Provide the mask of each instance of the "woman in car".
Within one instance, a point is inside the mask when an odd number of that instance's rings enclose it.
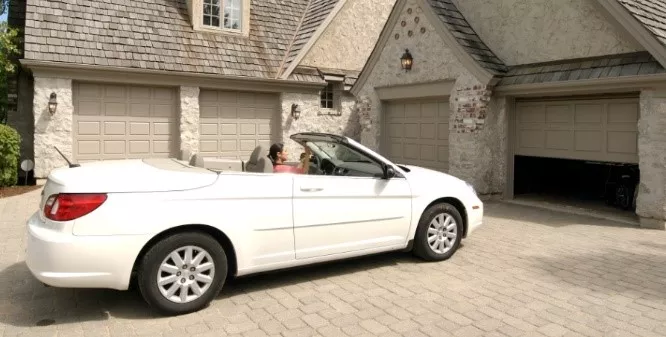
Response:
[[[268,156],[271,160],[273,164],[273,172],[278,173],[286,173],[307,174],[309,167],[311,151],[306,145],[305,149],[305,155],[301,162],[297,167],[285,164],[288,159],[288,151],[284,148],[284,144],[280,143],[275,143],[270,147]]]

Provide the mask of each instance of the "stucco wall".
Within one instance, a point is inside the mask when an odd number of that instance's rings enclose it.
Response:
[[[396,0],[347,0],[343,7],[303,59],[300,65],[360,71],[363,67],[367,58],[370,54]]]
[[[443,80],[455,81],[452,92],[441,92],[442,96],[449,96],[451,110],[449,142],[450,146],[449,173],[472,183],[480,194],[495,194],[503,192],[506,148],[502,142],[505,132],[505,120],[504,105],[495,99],[488,99],[490,94],[464,66],[447,45],[424,15],[423,10],[414,0],[409,0],[391,33],[388,41],[367,80],[359,92],[359,100],[368,99],[370,103],[369,116],[363,116],[361,122],[364,127],[360,137],[363,144],[377,150],[381,136],[381,102],[375,90],[376,87],[429,82]],[[461,130],[456,128],[468,109],[483,113],[485,117],[482,127],[474,130]],[[399,59],[407,47],[415,59],[413,67],[410,71],[402,71]],[[405,27],[400,23],[405,20]],[[412,37],[407,33],[412,30]],[[420,28],[425,28],[423,34]],[[407,13],[410,8],[412,13]]]
[[[666,91],[659,91],[647,90],[640,93],[640,117],[638,125],[638,141],[640,181],[636,213],[643,218],[641,224],[651,227],[658,227],[663,229],[666,221]]]
[[[34,116],[34,154],[35,160],[34,177],[39,178],[46,178],[52,169],[68,165],[62,157],[54,148],[55,145],[69,160],[73,160],[73,140],[72,136],[73,120],[72,83],[71,79],[34,77],[34,86],[33,112]],[[56,92],[58,105],[54,115],[50,115],[48,108],[48,101],[52,92]]]
[[[482,40],[508,65],[531,63],[637,51],[645,49],[627,37],[602,15],[592,0],[453,0],[459,9]]]
[[[300,132],[322,132],[340,134],[345,135],[358,140],[360,131],[358,116],[353,109],[355,102],[355,98],[351,95],[347,93],[341,96],[340,103],[341,116],[330,114],[319,106],[319,94],[315,93],[291,93],[282,93],[281,98],[282,113],[281,120],[281,141],[285,144],[291,161],[297,161],[303,148],[289,138],[292,134]],[[297,121],[291,115],[291,107],[292,103],[298,104],[301,114]]]

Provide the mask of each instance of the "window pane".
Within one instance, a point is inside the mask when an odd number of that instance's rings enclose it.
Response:
[[[216,27],[219,27],[220,23],[219,17],[213,17],[212,21],[212,25]]]
[[[203,7],[203,11],[204,15],[208,15],[211,14],[211,6],[209,5],[204,5]]]
[[[211,1],[213,0],[204,0],[204,4],[211,4]]]
[[[206,25],[210,25],[211,23],[211,17],[206,15],[204,15],[203,20],[203,24]]]

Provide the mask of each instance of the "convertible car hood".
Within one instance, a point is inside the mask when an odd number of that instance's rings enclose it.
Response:
[[[438,183],[459,184],[463,185],[466,183],[464,181],[454,176],[441,172],[417,166],[400,164],[399,166],[406,168],[410,171],[404,173],[410,181],[424,184],[429,185],[433,183]]]
[[[207,186],[215,182],[218,177],[217,173],[201,168],[187,165],[173,159],[165,158],[157,158],[153,159],[137,159],[104,161],[84,163],[79,167],[62,167],[51,171],[47,184],[58,184],[60,192],[84,193],[101,192],[111,193],[134,192],[161,192],[192,189]]]

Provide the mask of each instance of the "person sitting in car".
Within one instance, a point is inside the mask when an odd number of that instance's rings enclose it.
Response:
[[[284,147],[284,143],[275,143],[270,147],[269,152],[269,157],[273,164],[273,173],[286,173],[307,174],[309,166],[310,160],[311,150],[307,147],[305,147],[305,152],[304,159],[302,155],[301,157],[303,158],[298,166],[293,166],[284,163],[288,160],[288,152]]]

